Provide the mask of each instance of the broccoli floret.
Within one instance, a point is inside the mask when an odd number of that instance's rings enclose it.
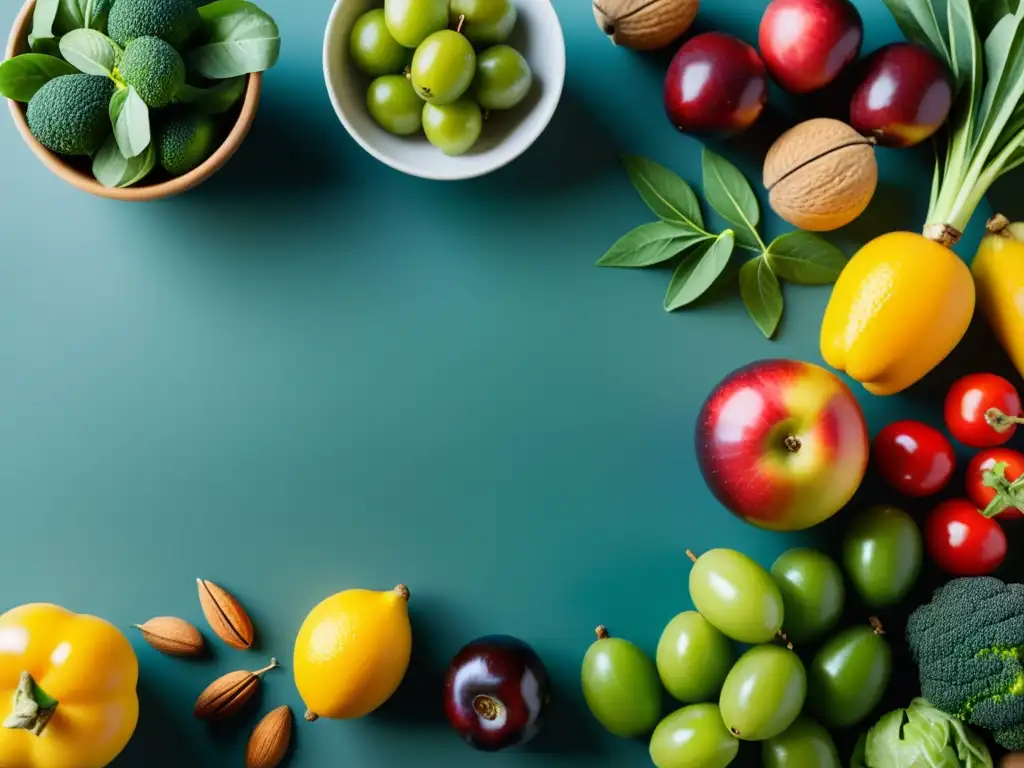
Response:
[[[169,105],[185,83],[186,73],[185,63],[177,51],[168,43],[156,37],[142,37],[134,40],[126,47],[119,66],[119,72],[125,83],[134,87],[142,99],[149,107],[160,108]]]
[[[997,742],[1003,745],[1003,739],[1024,741],[1024,586],[1020,584],[1006,584],[991,576],[954,579],[935,592],[931,602],[916,609],[908,621],[907,638],[915,661],[919,668],[922,693],[934,706],[973,725],[994,731]]]
[[[198,10],[192,0],[114,0],[108,19],[108,35],[117,43],[123,47],[136,38],[149,36],[158,37],[179,49],[192,33],[198,28],[200,21]]]
[[[31,99],[27,108],[27,120],[31,133],[48,149],[56,153],[69,156],[90,155],[98,150],[112,130],[109,115],[109,105],[116,87],[113,81],[107,77],[82,74],[70,74],[56,77],[41,87]]]
[[[174,176],[180,176],[198,167],[216,150],[216,126],[213,120],[205,115],[193,114],[182,114],[169,119],[160,130],[157,143],[158,154],[161,164],[167,172]]]

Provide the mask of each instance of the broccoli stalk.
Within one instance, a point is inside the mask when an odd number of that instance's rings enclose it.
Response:
[[[918,666],[923,696],[939,709],[977,727],[991,730],[997,743],[1008,748],[1024,748],[1024,666],[1020,655],[1024,644],[1024,584],[1006,584],[990,576],[954,579],[934,593],[931,602],[916,609],[908,621],[907,637],[913,657]]]

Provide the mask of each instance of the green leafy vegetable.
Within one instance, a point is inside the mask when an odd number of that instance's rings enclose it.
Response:
[[[66,33],[78,29],[89,29],[101,31],[105,28],[109,11],[114,0],[59,0],[56,18],[56,27]]]
[[[125,158],[122,153],[115,137],[111,136],[94,157],[92,167],[93,174],[100,183],[109,188],[122,188],[132,186],[145,178],[155,168],[156,158],[156,151],[152,141],[142,153],[132,158]]]
[[[784,302],[779,281],[765,257],[758,256],[747,261],[739,270],[739,281],[741,296],[749,314],[764,336],[770,339],[774,334],[782,317]]]
[[[679,254],[683,249],[702,241],[711,240],[712,236],[681,228],[670,223],[661,221],[643,225],[621,237],[597,263],[601,266],[614,267],[643,267],[658,264],[668,260]]]
[[[59,47],[64,59],[84,74],[113,76],[116,57],[114,43],[102,33],[89,29],[81,28],[69,32],[60,39]]]
[[[111,100],[110,107],[110,115],[115,137],[119,147],[125,158],[134,158],[143,152],[151,143],[151,131],[148,107],[132,87],[117,90]]]
[[[759,222],[760,215],[758,202],[748,181],[736,167],[724,159],[705,148],[702,155],[704,193],[709,203],[723,218],[757,237],[756,227]]]
[[[176,100],[181,103],[193,104],[200,113],[211,115],[221,114],[231,109],[245,93],[248,81],[246,76],[240,76],[224,80],[209,88],[199,88],[186,84],[179,92]]]
[[[998,462],[983,473],[983,485],[995,491],[995,496],[989,504],[981,513],[986,517],[993,517],[1010,508],[1024,509],[1024,475],[1011,482],[1006,476],[1006,470],[1008,466],[1005,462]]]
[[[274,20],[254,4],[245,0],[219,0],[198,9],[202,20],[204,41],[189,54],[189,63],[202,76],[212,79],[224,79],[263,71],[273,66],[279,57],[281,40],[278,27]]]
[[[29,46],[34,53],[51,53],[56,45],[56,39],[54,28],[60,0],[37,0],[33,15],[33,22],[32,29],[28,37]]]
[[[667,291],[664,304],[666,310],[671,311],[690,304],[706,292],[727,266],[734,247],[734,236],[732,230],[726,230],[713,240],[700,242],[683,260],[674,272]]]
[[[648,207],[662,220],[690,226],[695,229],[700,229],[705,225],[697,198],[691,187],[677,175],[663,166],[645,158],[627,155],[624,159],[624,164],[631,181]]]
[[[857,759],[867,768],[992,768],[993,762],[988,749],[983,740],[957,719],[932,706],[924,698],[915,698],[907,708],[894,710],[885,715],[868,731],[861,756],[858,749]]]
[[[74,74],[78,71],[66,62],[58,58],[43,54],[30,53],[17,56],[0,63],[0,96],[26,104],[44,84],[61,75]]]
[[[800,230],[777,237],[768,247],[764,255],[767,264],[778,277],[793,283],[808,285],[831,284],[837,280],[847,261],[846,257],[840,249],[817,235]]]

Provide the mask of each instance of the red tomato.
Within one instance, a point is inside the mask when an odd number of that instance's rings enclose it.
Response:
[[[954,438],[965,445],[977,448],[995,447],[1006,443],[1014,434],[1017,424],[1023,423],[1021,401],[1017,391],[1009,381],[997,375],[986,373],[969,374],[953,383],[945,402],[945,418],[948,429]]]
[[[1020,488],[1011,488],[1012,484],[1024,474],[1024,454],[1005,448],[994,448],[979,452],[970,462],[967,472],[967,494],[979,509],[985,510],[997,496],[997,490],[984,484],[985,473],[999,463],[1005,464],[1004,476],[1006,481],[1002,488],[1005,503],[1009,505],[995,517],[1003,519],[1024,517],[1024,480]]]
[[[1007,552],[1007,537],[997,521],[983,516],[973,503],[965,499],[952,499],[939,504],[931,514],[925,526],[924,535],[929,555],[940,568],[955,576],[978,576],[990,574],[1003,562]]]
[[[932,495],[944,487],[952,475],[955,465],[954,450],[949,440],[937,429],[918,421],[905,420],[892,423],[881,430],[872,441],[872,457],[879,472],[888,484],[903,495],[916,498]]]

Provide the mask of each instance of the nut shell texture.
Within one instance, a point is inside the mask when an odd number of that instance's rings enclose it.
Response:
[[[853,221],[866,209],[876,189],[878,172],[872,143],[843,122],[826,118],[818,118],[799,124],[782,135],[769,150],[764,164],[763,181],[770,194],[770,204],[778,215],[798,228],[810,231],[827,231],[839,228]]]
[[[699,10],[699,0],[593,0],[593,11],[598,25],[615,44],[635,50],[652,50],[665,47],[683,35],[691,26]]]

